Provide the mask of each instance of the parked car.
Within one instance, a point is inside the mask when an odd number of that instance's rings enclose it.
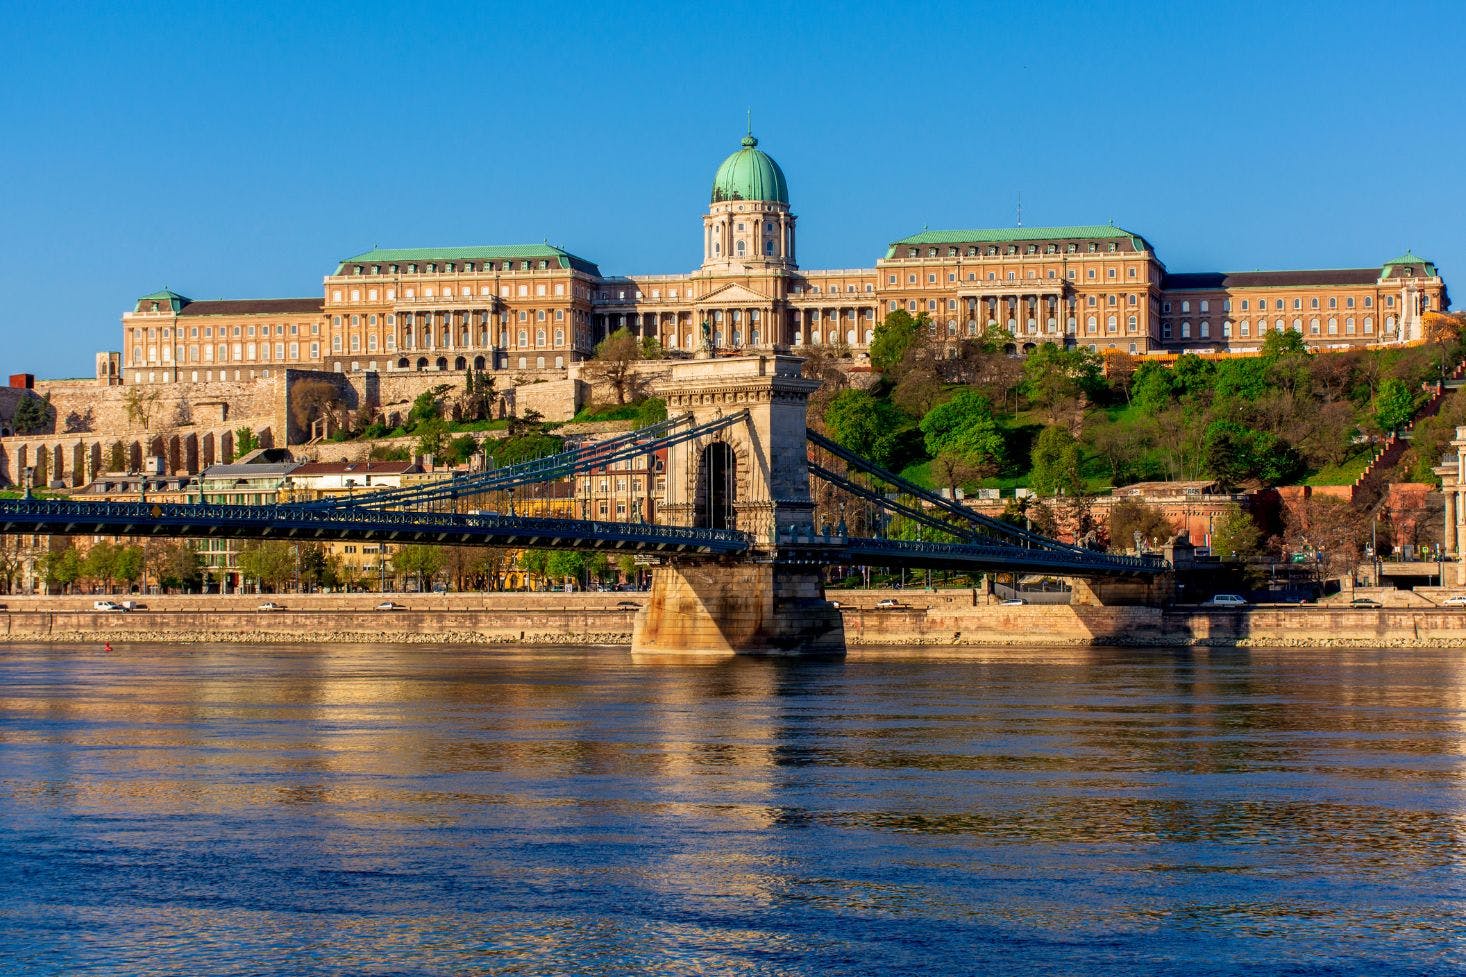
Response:
[[[1459,607],[1466,606],[1466,595],[1454,595],[1447,598],[1442,602],[1442,606],[1455,607]]]
[[[1023,598],[1008,598],[1000,601],[1000,606],[1024,606],[1027,602]]]
[[[880,609],[898,609],[906,606],[895,599],[891,598],[887,598],[876,601],[875,608]]]
[[[1221,607],[1242,607],[1247,605],[1247,601],[1239,595],[1233,594],[1216,594],[1204,602],[1204,606]]]
[[[617,602],[616,607],[622,609],[639,609],[641,605],[639,602],[630,600],[622,600]]]
[[[96,600],[93,605],[94,611],[111,612],[126,612],[127,608],[120,604],[110,600]]]
[[[840,601],[836,600],[829,600],[829,603],[833,608],[838,609],[842,606]]]
[[[266,612],[284,610],[284,605],[273,601],[266,601],[257,606],[257,610]]]
[[[120,602],[123,609],[128,611],[147,610],[147,605],[141,602],[132,600],[125,600]]]
[[[1371,598],[1365,597],[1358,597],[1353,599],[1349,603],[1349,607],[1362,608],[1378,608],[1382,606],[1379,602]]]
[[[406,609],[404,605],[399,604],[391,600],[385,600],[378,603],[375,608],[378,611],[391,611],[401,609]]]

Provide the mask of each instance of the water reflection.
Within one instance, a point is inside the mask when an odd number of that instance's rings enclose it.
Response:
[[[329,649],[10,649],[0,654],[0,950],[10,973],[685,973],[814,974],[912,972],[1221,973],[1320,967],[1324,973],[1438,972],[1462,967],[1463,750],[1466,746],[1466,656],[1455,652],[1065,651],[853,658],[843,663],[636,664],[609,652],[344,647]]]

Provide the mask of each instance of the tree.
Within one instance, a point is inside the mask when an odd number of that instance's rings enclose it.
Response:
[[[197,553],[189,543],[171,541],[148,552],[148,562],[163,588],[190,591],[199,585],[202,574],[202,566]]]
[[[265,589],[277,590],[289,582],[296,570],[297,559],[290,544],[276,540],[246,542],[240,549],[237,560],[237,566],[242,577],[254,580]]]
[[[618,406],[635,399],[641,384],[636,364],[646,356],[642,343],[627,329],[623,327],[613,332],[596,346],[593,358],[586,367],[586,371],[594,381],[609,384],[615,393]]]
[[[160,393],[156,390],[144,390],[141,386],[129,386],[124,395],[124,410],[129,422],[140,425],[145,432],[149,430],[152,416],[160,398]]]
[[[50,427],[53,412],[49,402],[49,397],[43,398],[27,391],[17,404],[12,420],[16,433],[24,435],[42,433]]]
[[[1242,510],[1239,506],[1231,505],[1219,516],[1213,519],[1211,535],[1211,551],[1223,560],[1234,562],[1247,562],[1261,553],[1262,533],[1250,514]]]
[[[1314,552],[1319,558],[1319,566],[1326,579],[1354,573],[1361,561],[1363,543],[1368,531],[1368,520],[1365,514],[1343,500],[1327,496],[1311,495],[1293,503],[1284,512],[1284,544],[1296,552]]]
[[[317,543],[301,544],[297,552],[297,574],[303,586],[311,587],[334,586],[339,582],[332,562],[328,557],[322,545]]]
[[[588,564],[585,554],[571,550],[552,550],[546,560],[544,572],[547,577],[565,582],[578,581],[588,568]]]
[[[1289,355],[1308,355],[1307,345],[1301,332],[1293,329],[1281,331],[1268,331],[1261,345],[1261,359],[1269,364]]]
[[[109,590],[118,576],[118,558],[120,547],[109,541],[104,540],[93,545],[82,560],[80,570],[81,576],[91,580]]]
[[[476,420],[491,419],[496,401],[495,380],[491,374],[477,369],[470,369],[465,376],[465,392],[461,402],[465,419]]]
[[[414,428],[414,432],[417,436],[416,445],[416,452],[421,455],[432,455],[436,458],[444,457],[444,449],[448,434],[448,423],[439,417],[435,417],[418,423]]]
[[[950,444],[963,429],[979,425],[992,426],[993,418],[991,405],[987,398],[975,390],[969,388],[960,390],[944,403],[930,409],[920,421],[919,427],[923,434],[925,446],[929,454],[936,455]]]
[[[1175,536],[1175,530],[1170,521],[1162,510],[1132,497],[1125,497],[1112,505],[1108,519],[1111,548],[1119,553],[1134,549],[1137,532],[1142,544],[1152,550],[1159,548]]]
[[[1147,362],[1138,367],[1131,383],[1131,403],[1147,413],[1158,413],[1171,405],[1174,394],[1173,378],[1171,372],[1160,364]]]
[[[1207,425],[1203,445],[1204,464],[1214,477],[1227,485],[1236,485],[1249,480],[1256,480],[1268,485],[1280,484],[1298,474],[1302,466],[1297,451],[1281,439],[1266,432],[1258,431],[1232,421],[1219,420]]]
[[[448,442],[444,453],[449,463],[456,464],[467,462],[479,451],[479,442],[472,434],[464,433],[454,437]]]
[[[1098,354],[1081,347],[1064,348],[1050,342],[1045,342],[1029,353],[1024,362],[1024,393],[1035,406],[1046,412],[1050,423],[1055,423],[1063,413],[1073,409],[1081,398],[1092,397],[1103,387]]]
[[[1112,387],[1124,393],[1128,404],[1131,399],[1131,388],[1137,369],[1137,359],[1129,353],[1115,348],[1106,351],[1103,355],[1103,375]]]
[[[1387,433],[1397,431],[1408,425],[1416,409],[1416,398],[1404,381],[1397,378],[1389,378],[1382,382],[1373,402],[1373,417],[1379,429]]]
[[[49,588],[59,587],[65,592],[79,579],[83,576],[82,559],[74,548],[69,545],[63,549],[47,553],[40,562],[39,571]]]
[[[888,401],[861,390],[847,389],[833,399],[825,414],[825,424],[833,439],[846,448],[884,467],[897,467],[909,453],[908,446],[911,421]]]
[[[924,342],[931,323],[924,312],[915,318],[903,309],[890,312],[876,325],[868,351],[872,366],[883,372],[891,372],[898,368],[912,348]]]
[[[445,555],[441,547],[417,544],[400,547],[391,557],[394,570],[406,576],[416,576],[420,590],[427,590],[430,582],[443,568],[445,561]]]
[[[443,415],[441,399],[452,387],[447,384],[440,384],[420,393],[414,400],[409,410],[406,426],[408,431],[413,432],[422,424],[441,419]]]
[[[564,438],[539,431],[530,431],[526,433],[495,440],[485,439],[481,448],[493,459],[496,466],[503,467],[550,456],[564,451]]]
[[[1067,428],[1057,425],[1049,425],[1042,430],[1036,440],[1032,453],[1032,469],[1030,475],[1030,488],[1039,495],[1054,495],[1062,491],[1070,495],[1080,493],[1082,489],[1080,474],[1080,453],[1077,441]]]
[[[144,555],[142,547],[135,545],[118,546],[113,566],[115,577],[130,586],[138,581],[142,574],[144,567]]]
[[[638,428],[652,425],[668,419],[667,408],[665,399],[657,397],[648,397],[638,405],[637,412],[633,422]]]
[[[249,427],[240,427],[234,433],[233,460],[236,460],[259,448],[259,440]]]
[[[946,387],[934,361],[931,357],[923,356],[901,369],[900,378],[891,392],[891,399],[901,409],[914,417],[921,417],[942,401],[946,394]]]

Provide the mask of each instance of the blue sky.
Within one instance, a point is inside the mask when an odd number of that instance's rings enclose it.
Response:
[[[1458,50],[1466,4],[1411,4],[1408,14],[1381,4],[656,4],[617,6],[449,4],[52,4],[11,1],[4,10],[12,43],[0,68],[0,118],[8,138],[0,156],[0,263],[8,369],[52,377],[88,375],[93,351],[120,346],[120,315],[138,295],[166,285],[195,298],[316,295],[336,260],[366,248],[550,241],[598,262],[606,273],[687,272],[699,261],[699,218],[717,162],[737,146],[750,107],[757,136],[787,173],[805,267],[869,267],[891,239],[929,227],[1011,226],[1020,195],[1025,224],[1115,223],[1148,236],[1172,271],[1373,266],[1409,247],[1438,261],[1449,285],[1466,296],[1466,246],[1459,232],[1466,188],[1459,176],[1466,134]]]

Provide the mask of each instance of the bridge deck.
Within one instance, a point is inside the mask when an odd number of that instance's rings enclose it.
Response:
[[[734,531],[595,521],[367,509],[315,511],[288,505],[230,505],[183,503],[105,503],[31,499],[0,502],[0,533],[272,539],[299,541],[350,540],[432,544],[620,550],[656,554],[720,555],[746,552],[751,544],[744,534]]]

